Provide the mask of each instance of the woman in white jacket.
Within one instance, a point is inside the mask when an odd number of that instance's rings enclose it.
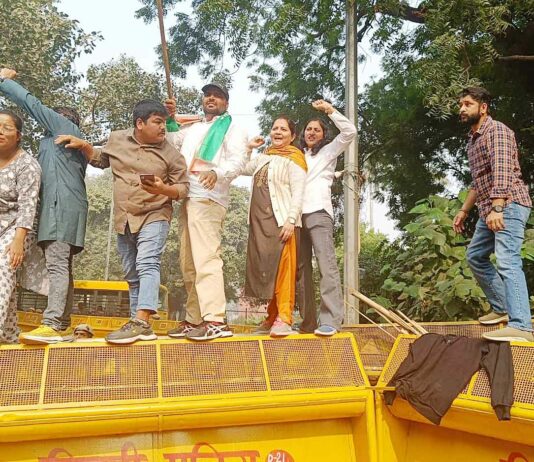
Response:
[[[343,319],[344,308],[340,277],[336,259],[333,235],[333,209],[331,197],[331,188],[338,156],[349,146],[356,136],[356,127],[329,103],[322,100],[317,100],[311,104],[316,109],[328,115],[340,132],[332,141],[328,141],[327,126],[320,118],[309,120],[300,136],[300,145],[305,154],[308,170],[302,212],[302,225],[299,260],[298,302],[303,314],[303,322],[299,330],[304,333],[313,332],[318,335],[331,336],[340,330]],[[321,302],[318,327],[314,285],[312,274],[312,250],[317,259],[321,277],[320,282]]]
[[[269,299],[268,317],[254,333],[281,337],[291,334],[292,314],[294,309],[296,287],[298,231],[301,225],[301,210],[307,170],[304,154],[292,144],[296,136],[296,124],[285,116],[280,116],[273,123],[270,135],[272,143],[264,153],[249,161],[242,174],[253,176],[249,213],[249,234],[247,252],[245,295],[262,299]],[[258,147],[264,142],[260,141],[250,147]]]

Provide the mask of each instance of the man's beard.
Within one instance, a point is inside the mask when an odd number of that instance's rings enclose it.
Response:
[[[209,115],[207,114],[213,115],[215,116],[220,115],[225,111],[221,111],[218,107],[211,108],[207,108],[205,105],[203,108],[204,115]]]
[[[479,113],[474,115],[468,116],[464,119],[465,118],[460,117],[460,122],[466,125],[472,126],[478,123],[481,117],[481,114]]]

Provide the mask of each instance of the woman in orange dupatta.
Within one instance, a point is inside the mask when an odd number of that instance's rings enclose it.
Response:
[[[257,298],[270,300],[268,307],[268,317],[254,333],[260,334],[269,334],[273,337],[283,337],[293,333],[291,329],[295,298],[297,267],[297,249],[301,224],[301,213],[307,168],[303,152],[292,145],[296,135],[296,127],[294,122],[284,116],[280,116],[274,122],[270,133],[272,144],[266,151],[248,162],[243,174],[253,176],[249,213],[249,234],[247,252],[245,295]],[[263,140],[251,143],[250,147],[260,147]]]

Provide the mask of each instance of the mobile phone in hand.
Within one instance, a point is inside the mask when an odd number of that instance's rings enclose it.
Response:
[[[140,179],[141,183],[146,185],[146,184],[150,185],[151,184],[155,181],[155,175],[153,174],[140,174]]]

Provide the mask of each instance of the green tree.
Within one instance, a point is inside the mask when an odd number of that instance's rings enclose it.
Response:
[[[91,52],[100,36],[97,32],[86,33],[75,20],[58,10],[56,0],[18,0],[14,2],[8,2],[4,0],[0,9],[0,66],[14,68],[18,73],[18,81],[49,106],[77,104],[77,84],[81,76],[74,71],[73,61],[82,54]],[[41,131],[36,128],[36,124],[30,122],[24,137],[26,145],[36,152],[37,141],[41,136]]]
[[[463,129],[453,122],[458,91],[464,86],[482,83],[499,96],[497,117],[515,130],[523,156],[524,175],[530,185],[534,185],[533,156],[527,155],[534,151],[534,117],[531,106],[534,89],[534,0],[518,2],[511,0],[494,1],[452,2],[445,0],[425,0],[415,4],[396,0],[365,0],[357,3],[358,40],[368,37],[373,51],[383,53],[385,77],[367,88],[361,99],[361,168],[372,173],[374,182],[383,190],[377,197],[390,201],[393,217],[407,223],[407,213],[419,198],[444,191],[444,178],[452,175],[467,185]],[[259,106],[263,126],[267,126],[274,114],[284,111],[302,123],[310,114],[309,102],[317,96],[325,97],[341,108],[344,100],[345,0],[276,0],[272,2],[201,0],[192,2],[193,14],[175,13],[175,23],[170,29],[171,66],[175,75],[184,76],[188,65],[199,65],[204,76],[243,65],[250,66],[252,88],[262,88],[266,96]],[[137,13],[147,21],[155,20],[154,2],[141,0],[144,6]],[[166,11],[171,12],[179,0],[164,0]]]
[[[89,177],[86,180],[89,209],[86,232],[85,249],[74,259],[74,279],[91,280],[104,280],[105,275],[110,209],[112,198],[112,178],[111,171],[106,170],[103,174]],[[112,228],[111,238],[109,276],[109,280],[123,280],[123,274],[119,258],[116,249],[116,234]]]
[[[166,97],[166,89],[164,76],[160,74],[143,70],[133,57],[121,56],[106,63],[90,66],[87,72],[87,86],[80,92],[81,110],[83,117],[82,129],[94,140],[99,140],[107,136],[110,131],[128,128],[132,126],[132,110],[136,103],[144,99],[154,99],[162,102]],[[173,88],[177,102],[177,111],[185,113],[198,112],[199,108],[200,95],[196,90],[174,83]]]

